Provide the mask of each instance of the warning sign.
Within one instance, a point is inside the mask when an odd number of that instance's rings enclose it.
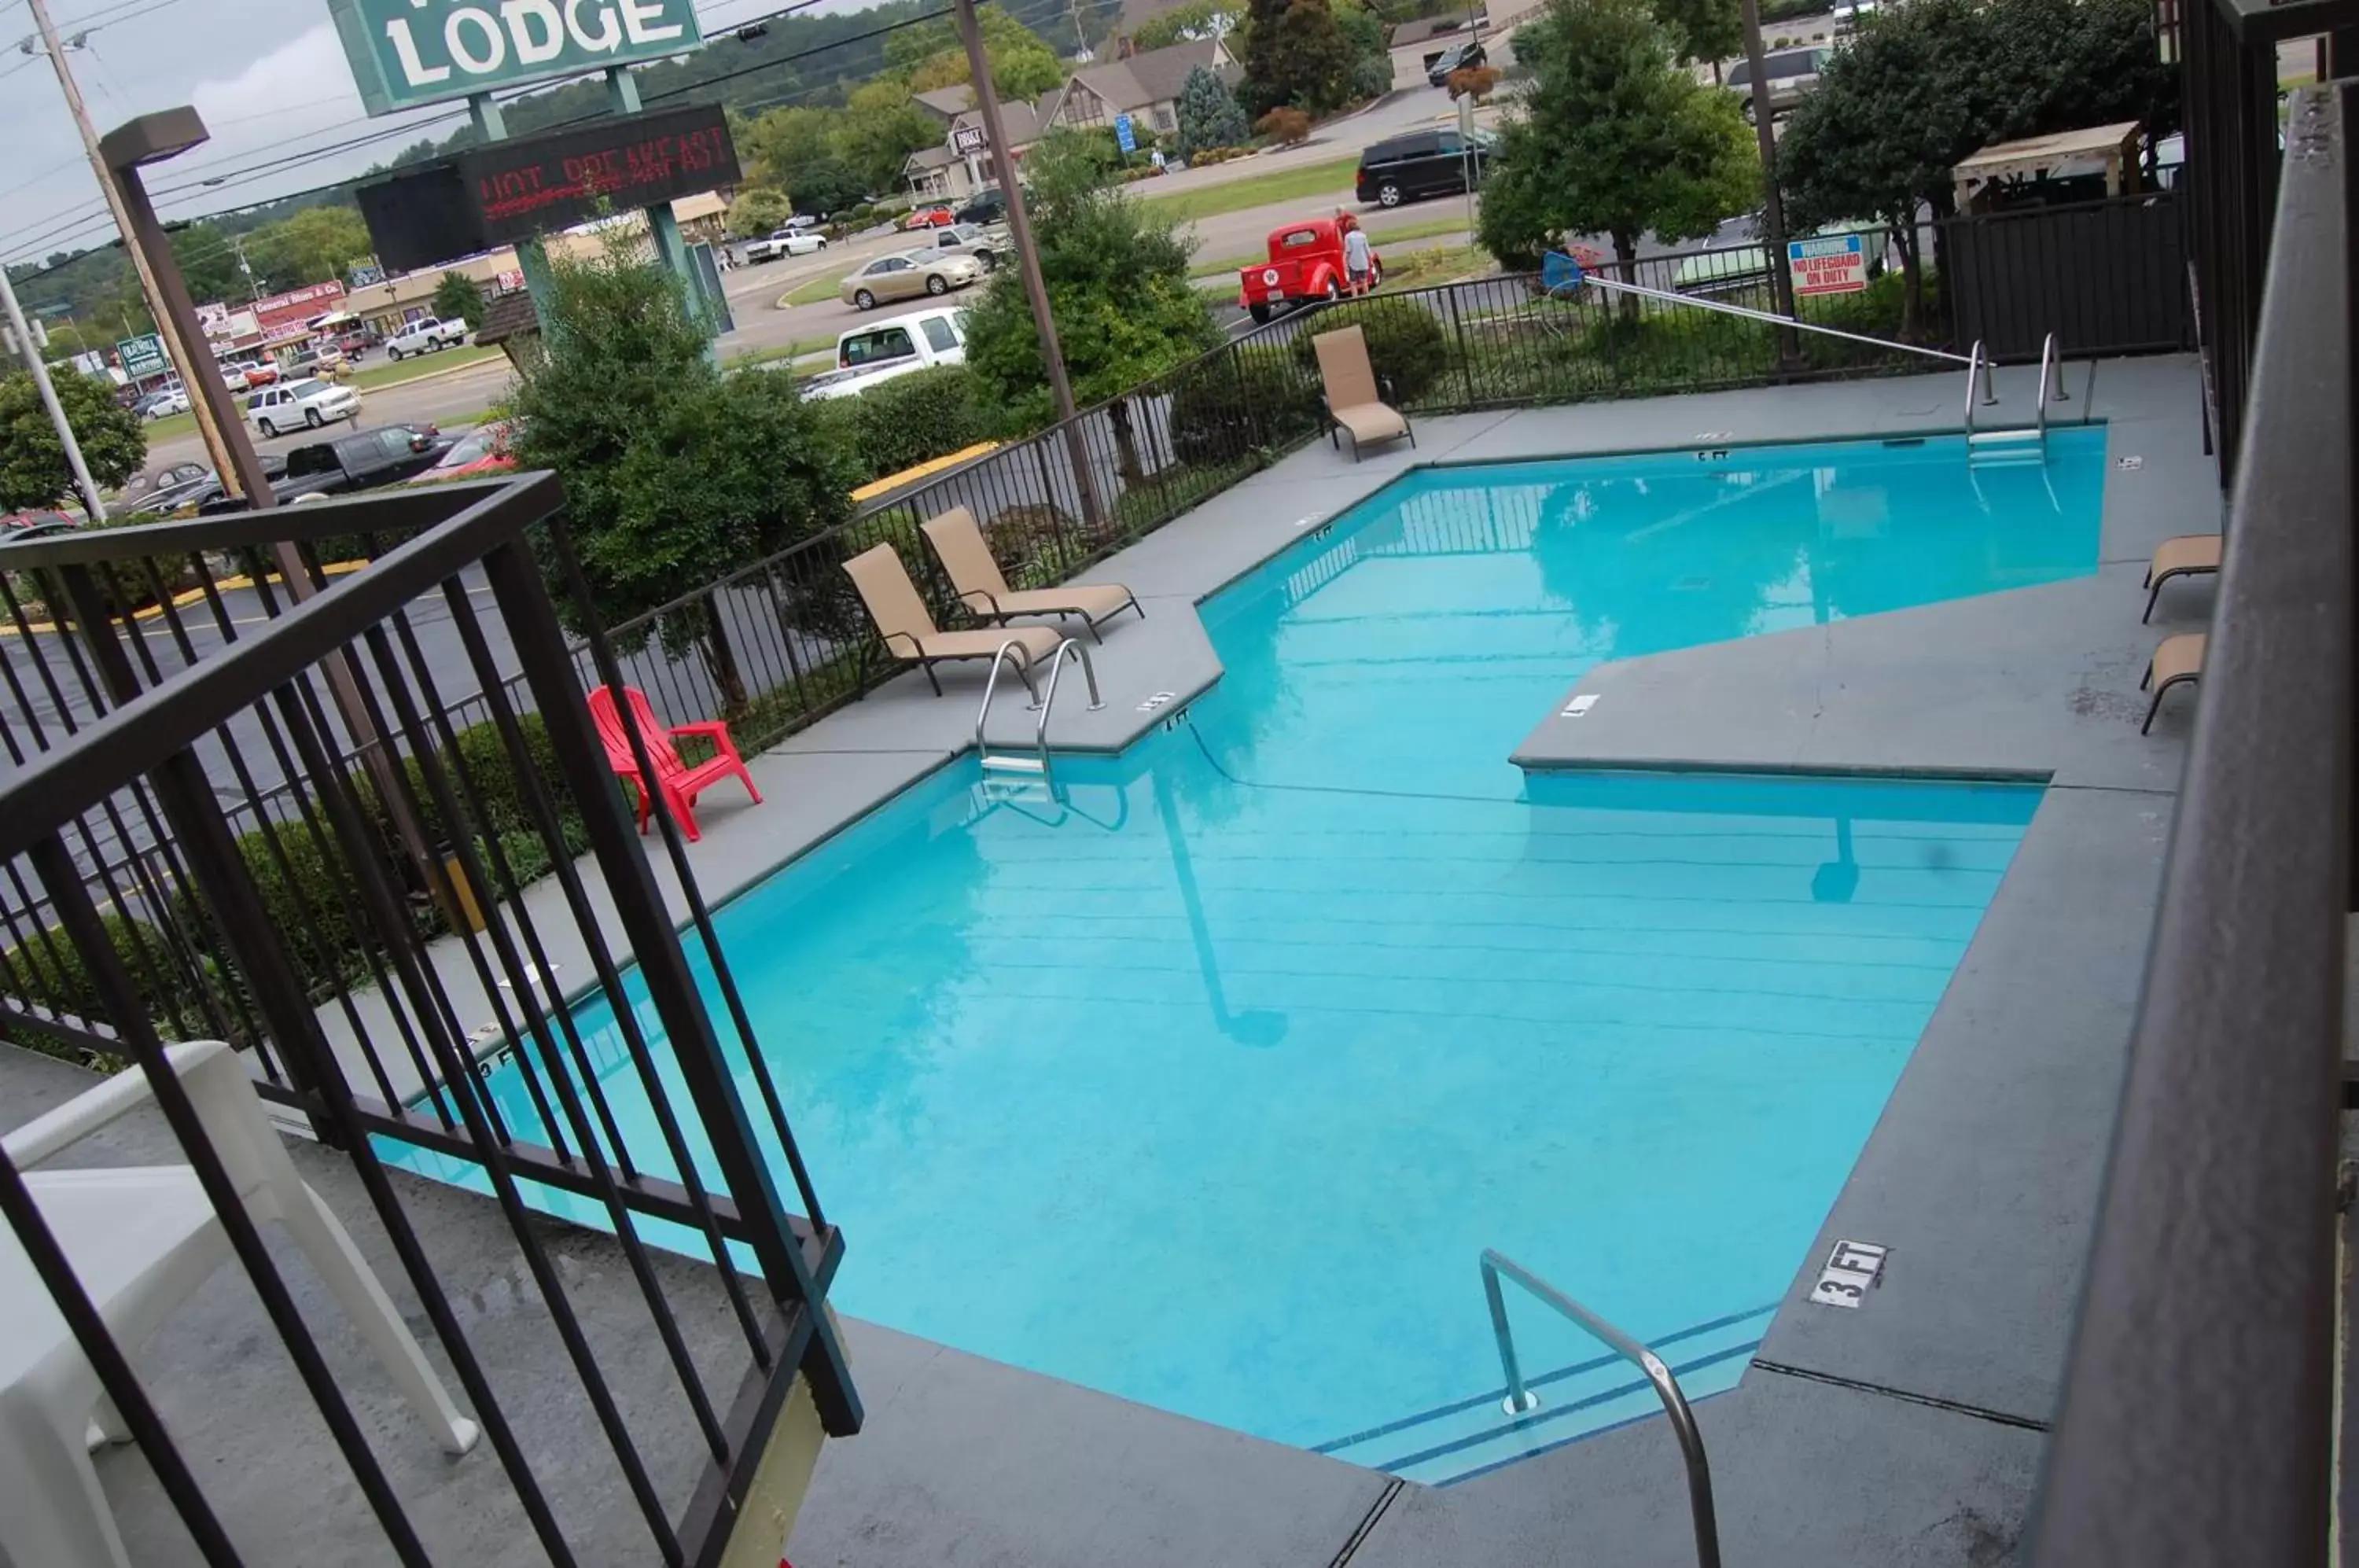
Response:
[[[1799,297],[1864,290],[1867,284],[1867,260],[1862,237],[1856,234],[1788,241],[1789,267],[1794,294]]]

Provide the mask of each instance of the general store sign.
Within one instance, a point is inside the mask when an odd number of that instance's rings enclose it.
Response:
[[[690,0],[328,0],[366,113],[373,116],[512,85],[669,57],[701,47],[702,38]]]
[[[1860,291],[1867,287],[1867,260],[1862,235],[1846,235],[1788,241],[1789,267],[1794,293],[1799,297]]]

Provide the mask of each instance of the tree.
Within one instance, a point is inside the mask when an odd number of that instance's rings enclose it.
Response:
[[[353,264],[372,256],[375,246],[359,212],[344,206],[318,206],[302,211],[283,221],[256,230],[244,241],[248,259],[276,288],[289,289],[341,278]]]
[[[575,548],[600,615],[609,626],[712,586],[730,572],[849,517],[850,464],[785,373],[745,371],[723,376],[706,358],[704,335],[679,280],[646,255],[643,242],[624,242],[604,256],[583,260],[552,258],[549,297],[542,301],[543,352],[527,363],[512,402],[519,463],[555,470],[564,483]],[[725,622],[710,599],[664,616],[655,631],[669,652],[699,651],[728,711],[742,709],[748,692]],[[560,614],[577,632],[582,613],[544,557]]]
[[[1720,61],[1741,52],[1745,46],[1740,0],[1654,0],[1655,14],[1671,35],[1679,58],[1688,61],[1711,64],[1715,84],[1721,82]]]
[[[1178,142],[1181,156],[1190,158],[1210,148],[1239,146],[1249,138],[1252,129],[1235,96],[1211,68],[1199,66],[1190,71],[1182,86],[1177,105]]]
[[[1251,112],[1291,105],[1316,118],[1340,105],[1349,95],[1353,56],[1328,0],[1252,0],[1246,22],[1242,61],[1245,74],[1238,93]]]
[[[1067,75],[1054,50],[996,4],[979,6],[977,17],[995,85],[1004,99],[1032,99],[1063,85]],[[962,38],[948,22],[908,28],[889,37],[885,49],[889,66],[907,74],[911,92],[925,92],[971,81],[971,71]]]
[[[829,138],[834,156],[856,176],[864,192],[894,189],[899,185],[903,168],[910,153],[942,142],[940,122],[912,103],[907,84],[888,78],[865,83],[850,93],[844,109],[832,115],[833,126]]]
[[[0,377],[0,510],[11,511],[52,506],[76,494],[72,472],[30,373],[20,371]],[[67,369],[52,372],[52,384],[94,481],[103,489],[117,488],[139,471],[147,456],[147,438],[140,419],[116,401],[112,386]]]
[[[483,289],[474,279],[456,271],[446,271],[440,280],[432,297],[433,312],[442,321],[463,320],[472,327],[480,324],[485,313],[486,302]]]
[[[1517,32],[1516,54],[1533,73],[1519,113],[1506,123],[1486,180],[1478,228],[1482,244],[1506,265],[1534,267],[1540,252],[1575,234],[1606,234],[1628,277],[1642,233],[1670,242],[1701,237],[1757,198],[1759,170],[1750,135],[1730,93],[1700,84],[1675,62],[1670,38],[1641,0],[1550,0],[1545,13]]]
[[[1225,36],[1236,27],[1243,11],[1236,0],[1187,0],[1182,4],[1144,20],[1131,36],[1133,47],[1142,53],[1189,41]]]
[[[1825,63],[1820,91],[1807,96],[1788,121],[1779,142],[1778,172],[1790,228],[1801,232],[1831,223],[1880,220],[1889,224],[1905,274],[1902,334],[1915,335],[1923,326],[1923,270],[1917,215],[1921,205],[1944,217],[1955,211],[1951,169],[1965,156],[1988,143],[2121,119],[2140,119],[2158,136],[2177,123],[2176,76],[2156,55],[2151,11],[2138,0],[2014,0],[1984,7],[1964,0],[1909,0],[1878,15]]]
[[[1034,146],[1024,160],[1040,263],[1076,398],[1082,406],[1114,399],[1109,410],[1125,482],[1135,483],[1142,472],[1125,392],[1212,348],[1221,341],[1205,301],[1188,278],[1191,245],[1179,236],[1174,218],[1158,215],[1115,186],[1084,138],[1060,128]],[[1001,268],[968,315],[966,364],[977,377],[985,405],[1002,409],[1011,430],[1038,429],[1054,418],[1038,338],[1016,269]]]
[[[726,220],[729,234],[738,238],[750,238],[767,234],[786,223],[793,214],[792,204],[785,193],[777,190],[756,186],[742,190],[728,209]]]
[[[1338,28],[1350,49],[1352,63],[1348,71],[1342,101],[1373,98],[1390,92],[1394,75],[1386,28],[1381,16],[1364,0],[1333,0],[1333,12]]]

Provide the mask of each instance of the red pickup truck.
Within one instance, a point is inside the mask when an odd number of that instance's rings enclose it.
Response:
[[[1240,269],[1240,305],[1258,322],[1266,322],[1283,310],[1319,301],[1340,299],[1350,288],[1344,267],[1344,236],[1360,226],[1353,216],[1347,213],[1288,224],[1271,231],[1267,238],[1267,261]],[[1382,280],[1382,259],[1371,250],[1372,283]]]

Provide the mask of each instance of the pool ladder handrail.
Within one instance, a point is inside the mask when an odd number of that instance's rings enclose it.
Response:
[[[1684,1454],[1700,1568],[1721,1568],[1721,1556],[1707,1455],[1690,1408],[1669,1368],[1645,1345],[1494,1248],[1485,1248],[1480,1258],[1481,1273],[1507,1389],[1502,1408],[1510,1417],[1525,1415],[1540,1404],[1539,1397],[1526,1386],[1514,1347],[1499,1278],[1504,1274],[1539,1301],[1590,1334],[1642,1371],[1662,1402]]]
[[[2055,401],[2069,401],[2069,393],[2064,389],[2060,352],[2056,333],[2051,332],[2044,336],[2041,356],[2038,399],[2038,426],[2041,446],[2045,452],[2049,419],[2048,413],[2051,382],[2051,365]]]
[[[980,765],[984,770],[1036,774],[1054,789],[1047,730],[1069,651],[1082,662],[1087,685],[1090,711],[1100,711],[1104,706],[1089,649],[1076,637],[1065,637],[1050,658],[1050,671],[1045,692],[1038,688],[1028,664],[1018,662],[1014,666],[1033,699],[1027,710],[1037,713],[1035,745],[1037,756],[1028,757],[1007,753],[994,753],[987,747],[984,731],[997,681],[1012,651],[1022,657],[1021,640],[1009,637],[996,648],[975,724],[975,746]]]

